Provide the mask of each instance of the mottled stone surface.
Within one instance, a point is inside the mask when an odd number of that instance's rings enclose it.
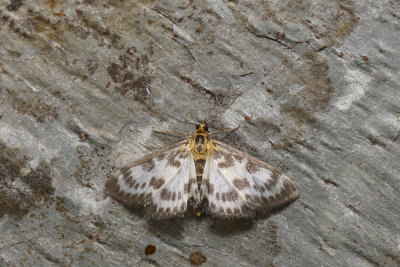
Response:
[[[192,266],[400,266],[400,49],[400,5],[398,1],[310,1],[61,1],[0,0],[0,266]],[[205,119],[215,131],[242,125],[238,131],[218,138],[277,167],[291,177],[300,190],[299,200],[267,217],[249,221],[218,221],[206,216],[199,219],[190,213],[182,219],[149,222],[140,212],[132,212],[102,193],[108,176],[119,167],[173,141],[173,137],[152,133],[152,129],[192,133],[195,129],[163,115],[160,111],[182,120],[199,122]],[[146,256],[145,249],[149,245],[155,246],[155,253]]]

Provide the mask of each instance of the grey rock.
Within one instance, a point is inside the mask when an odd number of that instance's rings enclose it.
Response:
[[[0,266],[189,266],[193,265],[212,266],[400,266],[400,261],[400,51],[400,7],[398,1],[179,1],[39,1],[1,0],[0,8]],[[108,176],[118,168],[156,149],[174,141],[174,137],[155,134],[152,130],[193,132],[192,127],[172,119],[162,113],[187,121],[207,120],[215,129],[226,129],[241,125],[238,131],[218,138],[281,169],[297,184],[300,194],[299,199],[265,218],[235,221],[219,221],[206,215],[199,219],[189,212],[184,218],[161,221],[148,220],[104,195],[103,188]],[[155,245],[155,254],[145,255],[147,245]]]

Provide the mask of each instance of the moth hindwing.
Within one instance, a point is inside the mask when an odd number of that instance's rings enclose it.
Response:
[[[213,216],[227,218],[254,217],[257,211],[269,211],[292,201],[298,197],[298,191],[295,185],[287,176],[268,164],[222,142],[209,138],[206,124],[201,122],[193,136],[179,141],[121,168],[109,178],[105,186],[105,192],[110,196],[119,201],[129,208],[144,208],[145,213],[153,217],[165,218],[169,217],[182,216],[190,205],[197,210],[201,210]]]

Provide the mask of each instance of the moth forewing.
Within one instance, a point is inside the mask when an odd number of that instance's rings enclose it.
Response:
[[[213,157],[221,168],[221,173],[226,174],[231,173],[231,179],[232,183],[245,197],[249,205],[252,205],[258,209],[265,209],[270,210],[274,208],[285,204],[297,198],[298,196],[298,190],[294,183],[284,174],[275,168],[262,161],[239,150],[219,141],[214,141],[215,145],[221,147],[220,151],[220,155],[214,155]],[[233,161],[230,167],[224,168],[224,167]]]
[[[169,217],[178,216],[186,212],[189,195],[189,181],[191,177],[194,181],[194,164],[188,146],[188,140],[186,139],[177,142],[169,146],[157,151],[121,168],[114,174],[110,177],[105,186],[105,193],[110,196],[119,201],[129,208],[139,208],[144,207],[144,212],[153,217]]]

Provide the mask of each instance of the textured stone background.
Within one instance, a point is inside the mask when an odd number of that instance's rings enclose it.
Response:
[[[0,0],[0,266],[74,266],[78,265],[107,266],[188,266],[204,262],[206,266],[400,266],[400,72],[400,4],[399,0],[365,1],[336,0],[304,1],[139,1],[50,0],[46,1]],[[153,107],[183,120],[198,121],[205,119],[217,129],[226,129],[241,124],[242,128],[232,134],[219,136],[220,140],[227,142],[285,171],[299,187],[300,196],[297,201],[267,218],[245,221],[217,221],[207,216],[199,219],[190,214],[183,219],[164,221],[149,221],[102,194],[106,178],[119,167],[173,141],[173,137],[152,133],[152,129],[193,132],[192,127],[173,120],[156,111]],[[153,255],[145,255],[145,247],[151,243],[157,249]]]

